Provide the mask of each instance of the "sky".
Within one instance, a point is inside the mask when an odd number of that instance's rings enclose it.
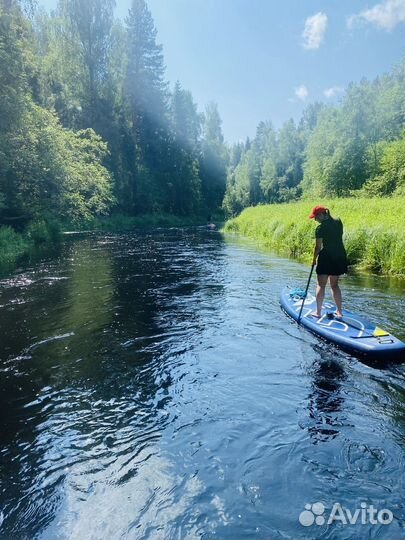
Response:
[[[164,0],[147,0],[158,31],[157,42],[163,45],[167,79],[172,86],[178,79],[184,88],[190,90],[200,110],[211,100],[217,103],[222,120],[225,139],[230,143],[254,137],[259,121],[272,121],[277,129],[291,117],[298,121],[305,106],[313,101],[336,102],[341,99],[348,84],[365,78],[370,79],[388,71],[405,57],[405,0]],[[116,16],[125,19],[131,0],[117,0]],[[38,0],[47,9],[54,8],[58,0]]]

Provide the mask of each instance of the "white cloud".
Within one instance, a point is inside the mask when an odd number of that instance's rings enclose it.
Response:
[[[321,44],[324,38],[327,26],[327,15],[321,12],[319,12],[314,15],[307,18],[305,22],[305,27],[302,35],[303,39],[303,47],[307,49],[317,49]]]
[[[355,15],[350,16],[347,21],[347,25],[350,29],[358,23],[365,22],[376,25],[377,27],[390,31],[399,23],[405,23],[405,0],[384,0],[384,1]]]
[[[298,86],[300,87],[295,88],[295,94],[299,99],[303,101],[307,98],[309,93],[307,87],[304,85]]]
[[[324,96],[329,99],[336,97],[339,94],[344,92],[344,88],[342,87],[336,86],[325,89],[323,92]]]

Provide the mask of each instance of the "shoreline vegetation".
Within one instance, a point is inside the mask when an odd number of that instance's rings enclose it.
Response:
[[[210,221],[223,222],[223,216],[240,216],[227,223],[224,229],[251,236],[273,250],[306,260],[312,248],[312,225],[307,218],[310,201],[328,199],[332,212],[341,216],[346,227],[346,244],[352,265],[387,275],[405,276],[405,234],[399,225],[404,220],[405,174],[405,58],[372,81],[351,82],[338,101],[308,103],[297,121],[289,119],[277,130],[269,119],[258,123],[255,137],[229,144],[225,141],[219,107],[212,101],[200,111],[191,93],[178,81],[171,85],[166,78],[163,48],[156,40],[158,32],[146,0],[131,0],[127,18],[115,19],[114,0],[60,0],[50,13],[29,0],[0,1],[0,227],[0,265],[9,267],[38,248],[55,246],[63,231],[123,231],[143,227],[206,225]]]
[[[126,230],[141,226],[178,226],[185,224],[205,223],[221,211],[226,185],[228,149],[223,136],[220,113],[215,102],[208,102],[203,111],[198,108],[191,93],[178,81],[171,85],[166,79],[162,46],[156,40],[156,28],[146,0],[131,0],[127,18],[115,19],[115,0],[58,0],[54,9],[49,12],[30,0],[0,0],[0,155],[0,227],[5,226],[0,232],[0,260],[13,261],[36,245],[45,244],[53,237],[54,225],[61,230]]]
[[[54,246],[62,240],[64,234],[70,232],[121,232],[152,227],[176,227],[203,226],[208,224],[205,216],[194,216],[184,217],[167,214],[148,214],[132,217],[118,214],[107,217],[99,217],[73,224],[62,223],[54,219],[42,219],[32,222],[22,231],[17,231],[9,225],[0,225],[0,267],[12,268],[19,260],[41,246]],[[211,220],[216,223],[225,221],[222,214],[216,213]]]
[[[311,208],[318,204],[322,204],[330,209],[332,216],[341,218],[344,225],[344,240],[350,266],[357,270],[392,276],[405,277],[405,230],[403,225],[405,221],[405,197],[379,198],[355,198],[323,200],[307,200],[281,204],[261,205],[247,208],[238,216],[225,222],[223,232],[240,234],[256,241],[261,245],[281,255],[286,255],[304,262],[311,262],[313,252],[315,228],[313,221],[308,218]]]

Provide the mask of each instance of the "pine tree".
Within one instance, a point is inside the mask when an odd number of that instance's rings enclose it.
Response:
[[[18,188],[13,171],[13,159],[18,156],[13,156],[13,139],[24,123],[24,113],[26,109],[26,99],[29,94],[26,57],[28,52],[26,35],[27,29],[18,1],[12,0],[0,0],[0,93],[1,97],[0,102],[0,208],[5,207],[2,213],[19,213],[17,197]]]
[[[209,214],[221,207],[225,192],[226,186],[226,173],[228,157],[221,126],[222,122],[219,114],[217,105],[214,103],[209,103],[205,110],[203,126],[203,136],[201,166],[202,190],[204,203]]]
[[[170,184],[171,189],[170,200],[171,204],[170,211],[183,215],[198,213],[201,200],[201,181],[199,177],[199,138],[201,129],[200,120],[195,103],[193,101],[191,93],[183,89],[177,81],[172,95],[170,108],[172,141],[170,155],[172,167],[172,172]]]
[[[70,22],[70,39],[75,42],[78,47],[79,58],[76,59],[76,65],[81,63],[83,67],[83,72],[85,95],[84,127],[92,127],[97,129],[100,119],[100,114],[102,107],[101,100],[104,88],[109,75],[108,71],[109,55],[112,41],[111,37],[115,0],[61,0],[60,5],[63,13]]]
[[[129,129],[134,146],[133,159],[133,172],[131,180],[132,204],[134,210],[140,212],[153,211],[162,207],[167,191],[167,172],[165,162],[167,158],[167,133],[168,99],[167,84],[164,79],[164,73],[165,69],[163,61],[162,46],[156,43],[156,31],[152,17],[145,0],[133,0],[129,15],[126,21],[128,45],[128,61],[125,80],[124,95],[126,110],[129,117]]]

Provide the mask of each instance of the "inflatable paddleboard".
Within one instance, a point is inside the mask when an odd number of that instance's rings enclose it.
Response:
[[[360,316],[347,310],[343,310],[343,318],[339,319],[333,315],[335,308],[334,304],[325,302],[322,309],[322,315],[319,319],[310,314],[317,309],[315,296],[308,294],[303,306],[300,324],[314,333],[350,352],[380,359],[393,357],[405,359],[405,344],[390,333],[378,327],[371,322]],[[295,320],[297,321],[305,293],[302,289],[294,289],[287,287],[281,292],[280,303],[283,310]]]

